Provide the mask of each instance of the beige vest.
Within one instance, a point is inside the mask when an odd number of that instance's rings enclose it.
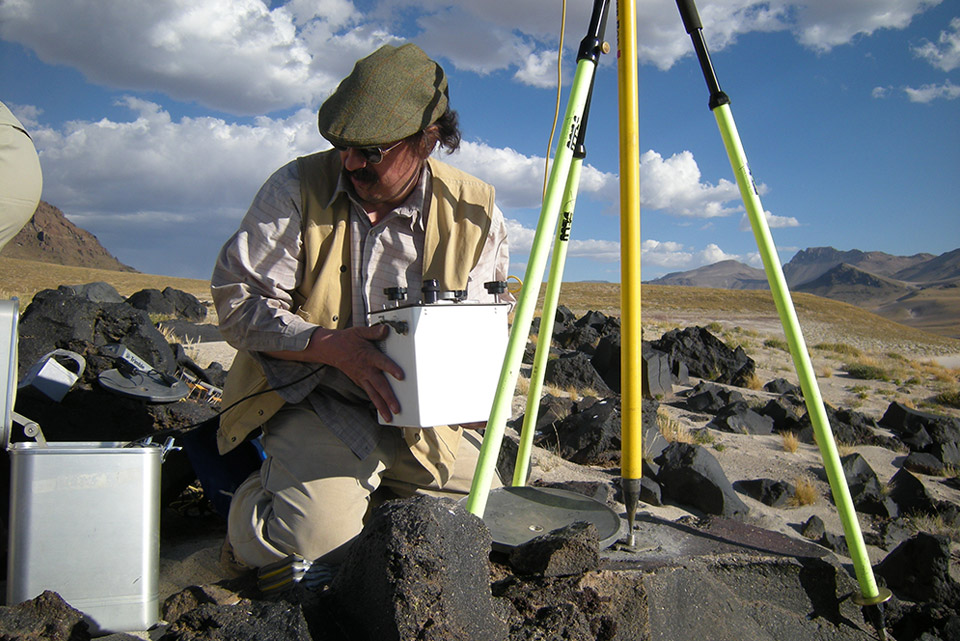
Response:
[[[306,320],[329,329],[345,328],[352,307],[352,283],[350,269],[350,203],[343,193],[331,202],[341,169],[339,154],[332,150],[298,158],[302,204],[304,278],[293,294],[296,313]],[[428,159],[432,177],[430,203],[425,208],[426,218],[423,279],[438,279],[442,290],[466,290],[469,273],[478,262],[489,230],[495,193],[491,186],[442,162]],[[249,353],[241,350],[237,354],[227,376],[222,403],[227,409],[220,418],[217,446],[222,454],[241,443],[284,405],[282,397],[270,389],[261,367]],[[435,428],[426,430],[404,429],[405,438],[419,460],[436,476],[445,480],[459,441],[460,429]],[[238,403],[251,394],[257,395]]]

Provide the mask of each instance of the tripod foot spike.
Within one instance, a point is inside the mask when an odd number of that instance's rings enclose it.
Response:
[[[854,596],[852,600],[863,609],[864,618],[876,631],[880,641],[887,641],[883,608],[883,604],[891,598],[892,594],[890,590],[884,587],[879,587],[877,596],[873,597],[867,597],[861,593]]]

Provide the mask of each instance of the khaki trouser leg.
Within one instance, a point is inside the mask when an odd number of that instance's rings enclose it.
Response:
[[[334,564],[342,562],[351,542],[360,532],[370,508],[392,496],[409,496],[418,490],[442,496],[462,497],[469,491],[478,454],[479,438],[475,433],[461,439],[457,462],[450,480],[441,488],[408,450],[399,431],[386,428],[378,446],[366,459],[359,460],[341,440],[328,429],[311,409],[300,406],[286,406],[264,426],[263,446],[268,455],[261,468],[238,488],[232,501],[228,522],[228,536],[237,560],[251,567],[260,567],[295,553],[305,558]]]

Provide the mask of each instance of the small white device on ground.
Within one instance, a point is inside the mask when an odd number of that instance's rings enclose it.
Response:
[[[400,304],[407,291],[403,288],[389,288],[386,293],[398,306],[368,314],[369,325],[386,324],[391,328],[388,337],[380,343],[381,350],[402,368],[405,378],[399,381],[388,375],[388,379],[402,409],[389,424],[380,417],[380,423],[404,427],[430,427],[487,421],[493,403],[508,341],[508,314],[511,306],[506,303],[481,303],[462,300],[464,292],[439,292],[435,281],[426,281],[424,288],[424,300],[414,304]],[[505,282],[495,281],[484,284],[491,293],[499,294],[505,291]]]
[[[80,354],[67,349],[57,349],[45,355],[32,366],[18,386],[18,388],[34,387],[52,400],[60,402],[66,394],[83,374],[86,365],[85,360]],[[58,361],[57,356],[74,362],[77,372],[71,371]]]
[[[118,442],[46,442],[38,424],[13,412],[17,373],[18,304],[15,300],[0,300],[0,446],[9,452],[11,472],[9,536],[6,593],[6,604],[11,605],[34,598],[46,590],[56,591],[72,606],[84,613],[93,632],[146,630],[157,622],[159,611],[159,508],[160,470],[164,452],[171,444],[139,444],[129,448]],[[24,434],[37,442],[9,442],[14,421],[24,426]]]

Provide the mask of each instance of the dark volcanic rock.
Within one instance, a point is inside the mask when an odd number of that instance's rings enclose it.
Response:
[[[897,449],[900,445],[899,439],[882,435],[877,432],[877,424],[872,418],[854,410],[844,409],[837,409],[825,403],[824,408],[826,412],[829,426],[835,438],[839,442],[852,445],[874,445],[891,449]],[[812,424],[809,414],[802,416],[801,423],[802,429],[812,428]]]
[[[756,410],[759,414],[770,417],[773,421],[773,431],[780,433],[793,432],[802,443],[814,443],[812,425],[801,423],[800,412],[800,407],[795,401],[795,397],[788,395],[783,395],[774,399],[769,400],[763,408]]]
[[[647,398],[662,398],[673,393],[673,377],[669,356],[653,348],[644,340],[641,347],[641,359],[637,366],[641,368],[641,394]],[[618,331],[601,338],[591,359],[591,363],[612,391],[621,393],[621,354],[620,335]]]
[[[919,479],[906,469],[901,469],[890,479],[888,495],[896,504],[900,512],[906,514],[935,513],[936,506],[932,498]]]
[[[898,516],[899,510],[896,503],[882,487],[876,473],[859,453],[853,453],[841,458],[842,469],[856,510],[863,513],[892,518]]]
[[[147,314],[124,303],[96,303],[81,297],[55,290],[45,290],[38,293],[22,315],[19,325],[19,351],[20,377],[45,354],[57,348],[68,349],[78,353],[86,359],[88,371],[84,373],[85,380],[91,381],[99,372],[114,366],[112,359],[101,354],[99,349],[110,343],[121,343],[161,372],[173,373],[175,366],[174,358],[163,335],[153,326]]]
[[[886,556],[876,567],[877,573],[885,579],[888,586],[898,597],[912,601],[935,601],[945,603],[953,603],[957,596],[958,584],[951,578],[949,573],[950,553],[949,538],[921,532],[904,542]]]
[[[782,378],[776,378],[764,384],[763,389],[769,392],[781,395],[792,395],[799,398],[802,398],[802,392],[800,387]]]
[[[126,302],[133,307],[144,311],[150,314],[179,317],[191,322],[202,322],[206,316],[206,308],[197,298],[186,292],[168,287],[162,291],[154,289],[144,289],[130,296]]]
[[[745,401],[737,401],[723,408],[707,426],[719,430],[733,433],[763,435],[771,434],[773,430],[773,419],[767,416],[762,415],[753,410]]]
[[[613,397],[599,401],[586,409],[574,413],[540,434],[535,440],[537,445],[555,451],[563,458],[579,464],[609,464],[618,461],[621,442],[621,423],[619,401]]]
[[[895,401],[888,408],[879,423],[894,432],[912,450],[931,454],[947,465],[960,465],[960,419],[920,411],[906,406]]]
[[[105,282],[94,282],[92,283],[77,285],[61,285],[57,289],[69,294],[79,296],[93,302],[102,303],[121,303],[126,301],[113,286]]]
[[[730,390],[713,383],[702,381],[689,391],[686,401],[687,407],[693,411],[711,413],[717,413],[724,407],[732,403],[744,400],[743,394],[735,390]]]
[[[739,498],[716,459],[705,449],[697,445],[674,442],[669,445],[655,461],[661,467],[657,478],[664,498],[680,504],[692,506],[706,513],[733,518],[741,518],[747,515],[749,509]]]
[[[786,507],[797,490],[792,484],[784,481],[778,481],[771,479],[740,480],[733,484],[734,489],[771,507]]]
[[[591,327],[587,326],[575,326],[554,334],[554,342],[560,347],[564,349],[577,351],[587,354],[593,354],[600,338],[599,333]]]
[[[312,641],[310,629],[302,607],[283,601],[274,602],[264,601],[246,601],[236,605],[222,605],[206,603],[185,613],[172,623],[159,641]]]
[[[687,366],[690,375],[720,383],[742,386],[755,374],[756,366],[755,362],[747,356],[740,345],[733,351],[703,327],[689,328],[672,330],[664,334],[659,340],[650,342],[652,347],[669,355],[673,362],[684,362]]]
[[[664,353],[652,348],[645,342],[641,354],[641,392],[644,397],[659,399],[673,394],[673,377],[669,357]]]
[[[0,606],[0,639],[14,641],[86,641],[91,638],[87,623],[83,621],[83,615],[68,604],[56,592],[46,591],[33,599],[16,605]]]
[[[425,640],[469,639],[499,641],[506,637],[505,624],[495,615],[490,589],[488,557],[492,540],[482,521],[452,502],[427,496],[416,496],[408,500],[388,502],[376,510],[353,545],[332,586],[335,601],[356,631],[355,638],[393,640],[420,639]]]
[[[813,515],[804,523],[801,530],[801,534],[808,539],[816,541],[820,540],[826,532],[823,520],[819,516]]]
[[[599,536],[596,528],[592,523],[578,522],[536,537],[512,550],[509,557],[509,563],[518,574],[551,577],[575,575],[594,570],[599,567]]]
[[[619,394],[621,385],[621,351],[620,338],[618,334],[601,338],[591,358],[591,363],[609,387]]]
[[[573,388],[577,390],[591,389],[601,395],[608,395],[613,393],[591,363],[588,355],[579,351],[568,354],[565,354],[555,359],[549,359],[545,367],[544,380],[561,389]]]
[[[933,455],[928,453],[913,451],[904,460],[902,465],[904,469],[910,470],[912,472],[929,475],[934,475],[938,476],[943,474],[945,467],[942,461]]]

